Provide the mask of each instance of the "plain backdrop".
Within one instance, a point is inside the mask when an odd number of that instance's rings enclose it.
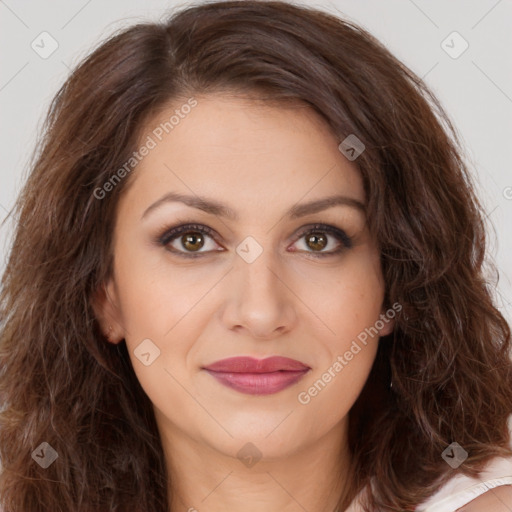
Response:
[[[319,0],[301,3],[315,6],[355,22],[367,29],[428,84],[441,101],[455,125],[466,147],[466,154],[476,179],[480,196],[486,209],[490,241],[490,254],[495,260],[500,274],[496,300],[498,306],[510,322],[512,305],[512,171],[512,58],[512,0],[359,0]],[[114,31],[139,21],[161,19],[172,9],[193,2],[161,0],[45,0],[0,0],[0,101],[1,115],[0,218],[5,218],[28,172],[28,159],[35,145],[35,138],[51,99],[68,75],[71,68]],[[0,229],[0,274],[4,269],[13,229],[9,220]]]

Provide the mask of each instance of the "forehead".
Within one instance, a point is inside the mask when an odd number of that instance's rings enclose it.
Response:
[[[175,102],[152,117],[146,125],[141,138],[141,142],[152,140],[152,148],[138,164],[130,178],[132,182],[127,194],[131,200],[151,201],[165,192],[179,191],[217,198],[239,208],[261,207],[263,203],[272,202],[286,206],[303,198],[309,200],[339,192],[364,202],[363,186],[357,167],[343,156],[338,149],[339,141],[321,117],[305,104],[271,104],[244,97],[207,95],[193,97],[197,103],[193,108],[182,108],[188,101]]]

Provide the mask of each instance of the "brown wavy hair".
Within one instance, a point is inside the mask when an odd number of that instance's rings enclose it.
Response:
[[[112,237],[117,203],[131,176],[123,180],[101,201],[93,195],[139,147],[142,129],[154,113],[178,99],[213,92],[248,94],[279,104],[291,100],[315,109],[341,141],[354,133],[367,147],[356,161],[365,186],[369,228],[380,244],[386,306],[396,303],[403,305],[392,334],[381,339],[377,356],[367,383],[350,412],[350,444],[354,465],[348,494],[338,502],[342,511],[366,484],[375,483],[365,510],[412,510],[458,472],[474,476],[492,456],[511,455],[507,418],[512,412],[512,364],[510,358],[510,328],[494,304],[493,291],[486,273],[484,218],[457,133],[437,99],[424,83],[369,33],[352,23],[310,7],[275,1],[224,1],[179,8],[166,22],[137,24],[117,33],[101,44],[74,70],[53,99],[30,166],[30,174],[13,210],[16,230],[1,289],[0,374],[0,506],[7,512],[113,511],[162,512],[169,510],[168,475],[151,403],[134,374],[125,343],[107,343],[92,309],[92,298],[113,270]],[[470,454],[467,460],[455,471],[441,457],[442,451],[455,440]],[[44,441],[58,452],[58,459],[45,470],[33,461],[30,454]]]

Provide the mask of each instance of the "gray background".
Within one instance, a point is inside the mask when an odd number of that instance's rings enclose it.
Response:
[[[509,225],[512,214],[512,174],[509,167],[512,157],[512,29],[512,0],[386,0],[333,0],[304,2],[343,16],[363,26],[379,39],[401,60],[426,81],[437,95],[455,124],[466,147],[467,157],[478,184],[479,194],[486,208],[490,239],[490,254],[496,261],[500,277],[496,300],[503,313],[511,320],[512,299],[512,232]],[[0,218],[4,218],[10,209],[27,173],[28,160],[35,143],[35,138],[50,100],[73,66],[116,29],[147,19],[159,20],[169,8],[193,2],[161,0],[117,0],[108,2],[97,0],[4,0],[0,0],[0,100],[1,116]],[[470,44],[465,52],[455,59],[443,50],[442,43],[455,30]],[[8,222],[0,228],[0,274],[4,268],[12,230],[12,223]],[[34,42],[49,50],[49,39],[42,43],[40,34],[46,30],[57,43],[59,48],[47,58],[42,58],[30,45]],[[445,44],[453,47],[451,52],[458,52],[464,43],[451,36]]]

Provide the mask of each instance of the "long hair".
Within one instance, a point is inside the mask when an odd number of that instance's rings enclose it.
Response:
[[[113,270],[112,238],[116,206],[132,175],[122,180],[101,200],[96,193],[130,158],[139,145],[143,127],[159,109],[178,99],[213,92],[250,94],[273,102],[297,101],[314,109],[341,141],[354,134],[366,147],[356,161],[366,192],[368,226],[380,246],[386,305],[401,304],[393,334],[383,337],[368,381],[350,412],[349,444],[353,460],[352,495],[339,500],[342,511],[356,492],[373,482],[366,510],[411,510],[459,471],[474,477],[492,456],[511,455],[507,418],[512,412],[512,364],[510,358],[510,328],[494,304],[492,290],[484,274],[486,250],[483,216],[457,134],[439,101],[423,82],[370,34],[353,23],[309,7],[274,1],[244,0],[195,5],[175,11],[166,22],[136,24],[109,37],[74,70],[53,99],[30,168],[30,174],[13,210],[16,228],[1,288],[0,375],[0,504],[6,512],[116,511],[165,512],[168,508],[168,476],[151,402],[136,379],[124,341],[115,346],[105,340],[91,306],[92,297]],[[470,454],[456,471],[440,455],[455,440]],[[36,463],[38,453],[49,449],[46,442],[59,456],[47,469]]]

